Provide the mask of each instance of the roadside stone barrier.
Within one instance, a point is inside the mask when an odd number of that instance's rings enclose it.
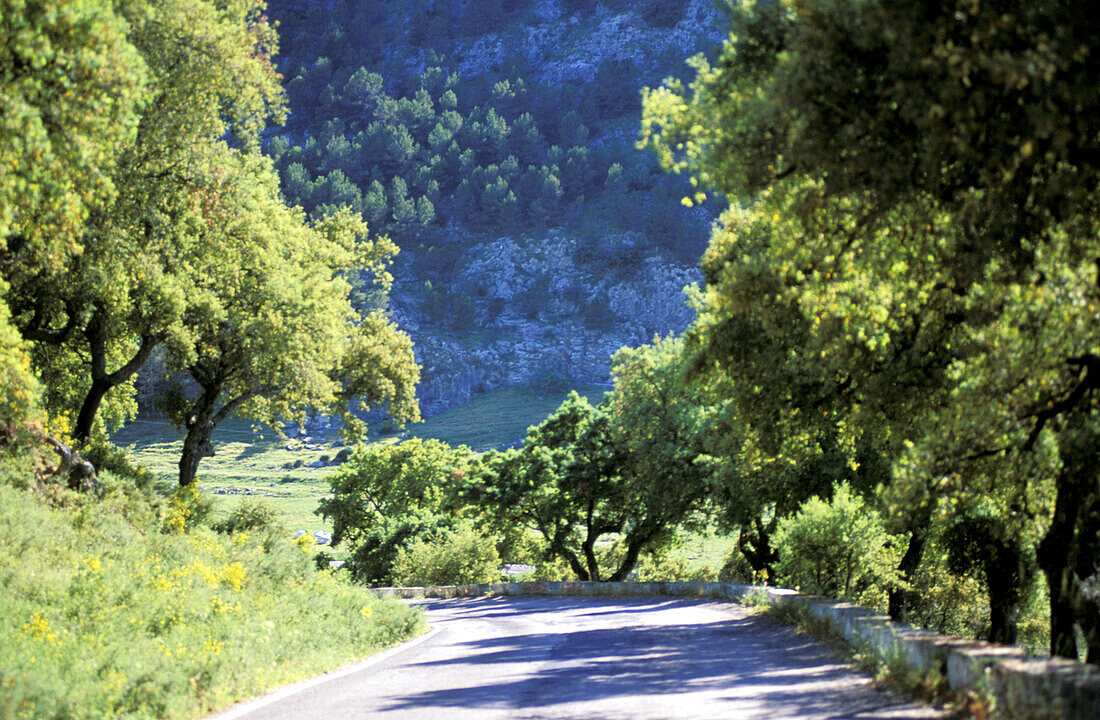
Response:
[[[772,606],[785,607],[823,623],[855,649],[872,653],[890,666],[944,677],[952,690],[959,693],[971,692],[993,698],[999,716],[1014,718],[1056,718],[1062,720],[1100,720],[1100,671],[1088,665],[1059,658],[1031,657],[1021,648],[949,637],[901,624],[860,606],[777,588],[718,582],[598,582],[576,581],[554,582],[529,582],[376,589],[379,595],[406,598],[453,598],[491,596],[580,596],[603,597],[660,596],[699,598],[741,602],[749,595]]]

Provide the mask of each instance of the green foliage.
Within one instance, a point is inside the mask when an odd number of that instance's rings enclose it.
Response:
[[[7,258],[10,288],[5,297],[21,335],[34,342],[34,361],[46,384],[45,403],[56,418],[71,417],[74,438],[85,442],[99,422],[111,429],[134,412],[132,376],[160,343],[186,347],[191,341],[182,317],[194,281],[181,258],[199,256],[205,251],[201,229],[206,219],[223,209],[217,200],[226,166],[259,151],[259,133],[268,119],[283,119],[282,92],[269,54],[277,48],[273,30],[255,1],[227,3],[137,2],[120,6],[111,26],[88,47],[110,47],[111,57],[98,59],[93,70],[65,74],[68,93],[100,117],[114,117],[104,144],[70,137],[83,162],[96,166],[98,188],[84,191],[85,203],[105,192],[108,199],[80,218],[80,244],[45,268],[33,259],[34,245]],[[143,86],[139,103],[123,88],[118,96],[110,86],[127,70],[127,56],[139,62]],[[69,170],[41,153],[27,162],[37,172],[67,176]],[[37,7],[21,7],[11,13],[30,27]],[[47,27],[39,27],[41,47],[49,47]],[[120,108],[103,107],[104,97],[119,102]],[[73,109],[77,123],[89,111]],[[100,10],[98,20],[106,20],[111,11]],[[55,241],[62,240],[60,228],[53,227]],[[64,422],[54,422],[56,431],[65,431]],[[76,39],[96,25],[81,27]],[[77,64],[94,59],[92,51]]]
[[[640,582],[685,581],[714,582],[719,581],[719,574],[712,568],[706,565],[691,567],[684,559],[674,556],[668,552],[644,554],[640,559],[634,571],[634,579]]]
[[[680,343],[657,339],[653,345],[619,351],[614,360],[615,390],[597,407],[573,392],[547,420],[529,430],[521,448],[485,454],[472,470],[466,500],[477,507],[492,508],[485,521],[497,527],[522,526],[542,536],[548,554],[565,560],[580,580],[624,579],[642,555],[668,545],[679,529],[697,524],[705,506],[711,465],[698,448],[696,424],[706,410],[695,403],[692,394],[683,391]],[[620,553],[598,553],[597,544],[616,539],[622,544]]]
[[[386,269],[397,248],[385,237],[366,239],[367,229],[361,218],[345,208],[308,225],[299,210],[285,207],[268,163],[257,156],[224,192],[225,199],[251,211],[211,218],[205,240],[217,250],[196,264],[201,286],[185,316],[193,338],[191,346],[170,353],[169,369],[186,372],[198,390],[189,394],[178,384],[167,405],[171,420],[188,429],[180,467],[180,484],[194,483],[198,464],[204,455],[214,428],[231,414],[243,415],[275,425],[281,417],[297,417],[310,408],[344,413],[350,422],[352,409],[379,404],[401,419],[419,419],[413,388],[420,377],[409,338],[377,310],[364,318],[351,305],[351,287],[344,277],[355,270],[380,303],[393,281]]]
[[[414,438],[398,444],[360,446],[345,464],[331,476],[332,497],[322,500],[317,512],[333,523],[333,546],[346,545],[351,555],[348,566],[354,580],[374,585],[388,585],[394,582],[394,563],[401,549],[420,539],[428,541],[446,534],[457,525],[460,506],[455,500],[455,489],[467,471],[472,454],[464,447],[452,448],[441,442]]]
[[[392,573],[394,583],[399,586],[456,585],[494,582],[500,580],[500,561],[494,538],[483,535],[466,521],[445,534],[430,539],[418,538],[399,550],[393,564]]]
[[[777,567],[780,584],[787,584],[808,593],[858,601],[880,609],[885,605],[885,591],[898,581],[895,571],[899,558],[897,539],[887,534],[882,518],[845,484],[840,484],[828,502],[818,497],[811,498],[803,504],[797,513],[779,522],[774,542],[780,557]]]
[[[26,2],[22,0],[5,0],[0,5],[0,34],[6,39],[0,48],[0,223],[0,251],[35,270],[55,270],[83,246],[82,227],[90,212],[109,200],[116,188],[111,175],[122,146],[133,138],[141,108],[146,102],[147,67],[136,48],[127,40],[128,23],[117,11],[98,2]]]
[[[16,329],[9,324],[10,319],[7,307],[0,303],[0,447],[17,440],[22,428],[39,402],[41,387],[31,368],[30,358],[25,344]]]
[[[1042,2],[1016,8],[929,6],[811,2],[738,4],[734,9],[735,30],[715,63],[693,59],[696,77],[688,88],[675,79],[646,94],[642,136],[668,169],[690,173],[700,190],[717,190],[732,201],[703,261],[707,285],[698,297],[699,316],[689,336],[698,353],[694,372],[709,382],[724,383],[750,467],[798,467],[806,449],[834,434],[837,446],[856,464],[860,445],[882,460],[885,509],[893,527],[909,533],[917,561],[942,502],[983,509],[998,525],[993,544],[1024,558],[1033,550],[1050,588],[1052,651],[1076,657],[1075,623],[1081,625],[1091,661],[1100,661],[1100,631],[1088,584],[1100,565],[1100,547],[1094,539],[1100,496],[1096,483],[1095,267],[1096,245],[1096,135],[1081,131],[1100,114],[1100,106],[1087,89],[1095,73],[1092,29],[1082,23],[1084,6]],[[1028,580],[1015,559],[982,578],[994,603],[990,615],[1012,624]]]
[[[265,534],[277,533],[286,534],[286,529],[276,508],[265,501],[253,499],[244,499],[230,512],[228,517],[212,524],[212,529],[219,533],[232,534],[244,532],[255,532]]]
[[[364,654],[407,638],[424,629],[421,613],[395,601],[385,601],[312,569],[308,557],[287,538],[266,544],[242,532],[226,538],[201,527],[187,533],[165,535],[112,512],[107,506],[70,498],[71,509],[49,508],[23,492],[0,486],[0,571],[6,599],[0,606],[0,650],[5,658],[0,685],[0,716],[44,718],[201,717],[232,703],[361,658]]]
[[[285,120],[285,99],[271,57],[278,43],[260,0],[140,2],[110,8],[86,3],[5,3],[1,28],[6,41],[0,56],[4,125],[0,127],[0,260],[5,268],[0,316],[0,360],[9,370],[0,388],[5,436],[11,436],[38,401],[25,356],[42,380],[47,432],[92,445],[136,412],[133,376],[156,351],[166,354],[170,373],[188,372],[201,389],[201,398],[178,395],[167,404],[175,419],[192,431],[179,474],[182,483],[191,482],[213,426],[232,412],[269,420],[313,407],[350,409],[351,399],[385,407],[406,420],[418,417],[413,390],[418,377],[409,339],[380,314],[391,280],[385,268],[396,249],[385,237],[366,242],[366,228],[350,211],[334,209],[310,223],[284,203],[272,165],[258,153],[265,123]],[[358,189],[336,169],[318,197],[322,202],[362,206]],[[359,279],[368,318],[351,312],[347,276]],[[335,158],[348,155],[342,136],[332,132],[325,145]],[[429,219],[432,205],[421,202],[419,215]],[[294,155],[287,143],[278,144],[281,155]],[[118,457],[92,451],[109,464]]]

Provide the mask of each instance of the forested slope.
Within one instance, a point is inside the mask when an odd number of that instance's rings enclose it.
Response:
[[[634,148],[640,114],[640,88],[688,70],[683,58],[721,38],[719,14],[707,0],[668,2],[411,2],[309,2],[278,0],[268,6],[280,29],[281,61],[290,107],[288,123],[268,136],[266,149],[278,167],[287,199],[316,215],[344,203],[363,213],[373,230],[387,232],[402,249],[392,301],[393,316],[413,335],[424,371],[420,394],[428,409],[468,399],[472,393],[498,386],[530,383],[554,385],[606,379],[609,355],[619,347],[683,328],[691,318],[680,289],[693,280],[714,208],[686,208],[681,201],[692,192],[684,179],[662,173],[650,155]]]

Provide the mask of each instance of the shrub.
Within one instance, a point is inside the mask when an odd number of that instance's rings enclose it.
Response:
[[[718,572],[718,579],[723,582],[754,584],[759,582],[759,578],[739,547],[735,545],[727,556],[722,566]]]
[[[465,447],[453,448],[439,441],[414,438],[397,444],[360,446],[330,478],[333,496],[320,501],[319,513],[333,521],[333,547],[347,546],[351,555],[347,566],[355,580],[374,585],[387,585],[393,582],[392,567],[400,549],[419,539],[428,540],[449,533],[456,524],[456,492],[469,462],[470,454]]]
[[[212,527],[215,531],[225,534],[232,534],[246,531],[267,533],[272,532],[279,532],[283,530],[280,514],[270,505],[262,500],[252,499],[244,499],[230,513],[226,519],[215,523]]]
[[[184,533],[206,523],[211,515],[213,504],[212,500],[203,496],[196,486],[190,485],[176,488],[169,497],[164,515],[163,531],[167,533]]]
[[[885,590],[897,581],[896,568],[898,559],[897,542],[885,531],[880,514],[865,504],[845,483],[838,487],[830,502],[814,497],[804,503],[796,514],[780,521],[775,537],[775,545],[780,557],[776,567],[781,583],[791,585],[805,592],[864,602],[873,606],[881,605],[885,599]]]
[[[469,524],[463,523],[452,532],[431,540],[420,539],[399,551],[393,565],[393,578],[399,586],[452,585],[494,582],[500,579],[500,560],[496,547],[496,539],[483,535]]]
[[[154,481],[154,476],[148,469],[134,462],[128,450],[118,446],[100,437],[93,437],[87,446],[83,448],[81,452],[84,457],[95,466],[97,472],[109,471],[120,477],[131,479],[139,489],[152,488]]]
[[[635,567],[636,579],[640,581],[699,581],[712,582],[718,580],[718,573],[708,565],[693,568],[682,558],[664,552],[660,553],[644,554]]]

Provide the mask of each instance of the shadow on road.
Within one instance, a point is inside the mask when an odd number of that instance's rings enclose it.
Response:
[[[405,695],[390,706],[394,709],[433,707],[470,709],[492,707],[538,708],[570,703],[704,692],[720,700],[771,708],[776,717],[853,718],[897,719],[914,717],[899,703],[896,716],[890,709],[898,700],[877,692],[852,693],[853,684],[865,686],[867,681],[853,680],[852,670],[832,656],[825,647],[766,618],[742,613],[710,623],[648,625],[638,614],[663,611],[694,602],[668,599],[615,599],[616,607],[608,608],[606,598],[597,606],[585,598],[554,600],[553,611],[574,610],[578,621],[576,629],[559,632],[532,632],[527,627],[513,635],[464,642],[462,657],[424,662],[417,665],[472,669],[471,676],[487,678],[485,684]],[[424,604],[426,609],[443,608],[449,618],[484,619],[516,614],[522,607],[535,622],[546,601],[532,598],[489,598]],[[485,672],[487,666],[531,663],[536,658],[543,664],[533,676],[502,680],[508,673]],[[621,615],[621,627],[584,628],[585,615],[616,615]]]

